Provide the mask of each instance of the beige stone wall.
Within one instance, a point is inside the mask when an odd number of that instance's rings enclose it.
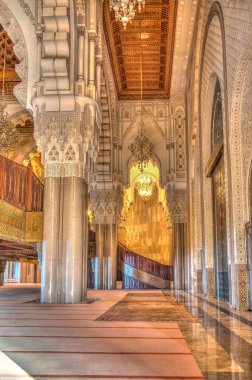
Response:
[[[135,193],[135,203],[130,208],[127,219],[119,233],[119,241],[132,251],[160,263],[168,265],[173,265],[172,248],[172,229],[168,229],[167,226],[166,215],[161,204],[158,203],[158,198],[157,189],[155,189],[153,196],[149,201],[144,201]]]
[[[248,0],[220,0],[217,7],[214,0],[199,1],[197,19],[195,26],[187,75],[188,85],[186,92],[189,160],[190,208],[191,254],[194,260],[194,274],[201,266],[202,258],[202,269],[213,267],[213,235],[212,196],[211,179],[205,177],[205,168],[210,155],[212,105],[215,82],[218,76],[221,86],[224,121],[224,154],[226,177],[225,181],[228,192],[226,200],[227,217],[228,260],[230,268],[231,280],[233,284],[230,303],[237,308],[246,308],[246,294],[239,291],[239,270],[243,271],[247,263],[247,257],[245,239],[245,224],[248,220],[248,175],[251,162],[251,122],[252,118],[251,95],[252,78],[250,73],[252,62],[251,56],[252,26],[252,3]],[[205,293],[208,285],[205,277]],[[246,279],[243,286],[246,290]]]

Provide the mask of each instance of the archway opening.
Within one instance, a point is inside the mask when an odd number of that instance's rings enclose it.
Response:
[[[167,206],[167,202],[165,189],[160,184],[160,174],[158,164],[154,161],[150,161],[142,173],[136,165],[130,166],[129,185],[125,192],[124,203],[118,237],[119,239],[119,251],[120,273],[123,283],[123,288],[171,288],[173,280],[173,258],[172,235],[172,228],[170,215]]]

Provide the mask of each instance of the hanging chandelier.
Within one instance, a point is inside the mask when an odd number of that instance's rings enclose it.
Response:
[[[144,124],[142,118],[144,111],[142,103],[143,97],[143,83],[142,60],[142,44],[141,47],[140,65],[141,87],[141,108],[140,117],[141,117],[139,125],[139,131],[137,136],[134,142],[129,145],[129,149],[132,155],[132,160],[135,165],[137,165],[138,169],[142,172],[147,168],[149,162],[152,158],[154,149],[154,146],[148,138],[144,134],[144,129],[143,131]],[[141,38],[141,32],[140,34],[140,40]]]
[[[130,23],[135,16],[135,8],[137,4],[138,6],[138,10],[140,13],[145,4],[145,0],[109,0],[110,4],[110,9],[114,11],[115,13],[115,19],[122,22],[124,29],[126,29],[129,21]]]
[[[149,176],[143,176],[137,181],[136,186],[136,188],[138,193],[141,198],[146,201],[150,199],[153,193],[154,188],[154,184],[152,180]]]
[[[3,60],[2,83],[2,93],[0,101],[0,150],[7,152],[15,149],[19,141],[18,135],[15,127],[12,123],[8,118],[9,115],[6,111],[6,105],[4,97],[5,91],[5,82],[6,60],[6,49],[7,41],[5,38],[5,44]]]
[[[152,158],[154,147],[153,145],[148,138],[144,135],[142,127],[141,127],[139,132],[138,135],[133,143],[129,145],[129,149],[132,155],[132,157],[133,163],[137,165],[138,169],[142,172],[147,168],[149,162]]]

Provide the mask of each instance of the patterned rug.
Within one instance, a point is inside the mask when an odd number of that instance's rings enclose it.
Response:
[[[100,321],[123,321],[132,322],[136,321],[159,322],[196,322],[196,319],[187,311],[183,305],[176,301],[176,299],[167,293],[131,293],[127,294],[123,300],[119,302],[111,308],[104,314],[97,319]]]

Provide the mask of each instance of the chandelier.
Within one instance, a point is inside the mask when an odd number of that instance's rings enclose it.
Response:
[[[7,40],[5,40],[4,56],[3,61],[3,70],[2,74],[3,78],[2,83],[2,94],[0,102],[0,150],[5,151],[8,153],[8,151],[14,150],[18,143],[19,139],[18,140],[18,135],[15,127],[8,118],[9,115],[6,111],[6,104],[4,98],[5,79],[6,63],[6,50]]]
[[[129,145],[129,151],[130,149],[132,155],[133,163],[137,165],[138,169],[142,172],[147,168],[149,162],[152,158],[154,147],[153,145],[148,138],[144,135],[142,127],[138,134],[138,135],[133,143]]]
[[[144,134],[143,128],[144,124],[142,118],[144,111],[142,104],[143,96],[143,83],[142,60],[142,44],[141,46],[140,66],[141,86],[141,108],[140,117],[141,117],[139,125],[139,131],[137,136],[134,142],[129,145],[129,149],[132,155],[132,159],[133,163],[137,165],[138,169],[142,172],[147,168],[149,161],[151,161],[153,154],[154,146],[148,138]],[[140,35],[141,37],[141,32]]]
[[[140,13],[142,8],[145,4],[145,0],[109,0],[110,4],[110,9],[115,11],[115,19],[122,22],[124,29],[126,29],[128,22],[132,21],[132,20],[135,16],[135,9],[136,5],[138,5],[138,9]]]
[[[136,188],[140,197],[144,199],[146,201],[150,199],[153,193],[154,185],[153,181],[152,180],[149,176],[141,176],[136,185]]]

